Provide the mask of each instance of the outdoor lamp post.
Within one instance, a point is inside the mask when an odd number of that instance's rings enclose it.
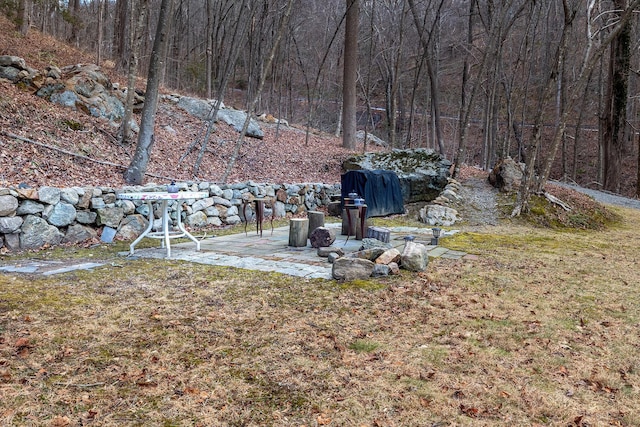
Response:
[[[431,240],[431,245],[437,246],[438,244],[439,239],[441,235],[441,228],[435,227],[433,228],[432,229],[433,237]]]

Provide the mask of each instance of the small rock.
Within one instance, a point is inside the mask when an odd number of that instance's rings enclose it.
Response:
[[[388,276],[391,272],[391,268],[387,265],[380,264],[376,264],[373,269],[372,276],[375,277]]]
[[[396,262],[400,262],[401,254],[398,249],[393,248],[384,252],[375,260],[376,264],[387,265],[393,262],[398,263]]]
[[[370,277],[375,266],[374,262],[360,258],[351,258],[341,257],[334,261],[332,269],[332,277],[337,280],[346,281],[361,279],[366,279]]]
[[[328,262],[332,264],[338,259],[342,256],[341,255],[335,252],[331,252],[327,257],[328,258]]]
[[[344,255],[344,251],[340,248],[338,248],[334,246],[329,246],[325,247],[321,247],[317,248],[317,255],[320,257],[328,257],[331,253],[335,253],[339,255],[339,256],[343,256]]]

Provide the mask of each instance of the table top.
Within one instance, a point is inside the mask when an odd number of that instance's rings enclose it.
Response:
[[[133,200],[172,200],[195,199],[208,198],[210,193],[206,192],[181,191],[176,193],[162,192],[142,192],[120,193],[116,194],[118,199]]]

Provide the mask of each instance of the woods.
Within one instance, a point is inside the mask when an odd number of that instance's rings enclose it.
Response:
[[[509,156],[527,165],[520,197],[524,202],[530,192],[540,191],[548,178],[565,179],[629,195],[640,195],[639,172],[639,18],[640,0],[467,0],[296,0],[281,32],[282,15],[289,1],[175,0],[168,16],[167,49],[160,59],[160,87],[217,99],[258,114],[267,113],[331,133],[340,124],[344,129],[344,145],[358,151],[366,149],[351,136],[357,129],[377,135],[396,148],[431,147],[460,165],[464,163],[489,169],[498,158]],[[31,28],[56,36],[95,54],[97,60],[112,60],[124,75],[131,65],[139,76],[148,77],[161,0],[73,1],[69,2],[16,0],[2,5],[24,35]]]

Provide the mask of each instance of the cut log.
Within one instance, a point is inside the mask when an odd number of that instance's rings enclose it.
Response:
[[[324,213],[319,211],[308,211],[307,214],[309,220],[309,224],[308,235],[311,236],[314,230],[319,227],[324,227],[325,221]]]
[[[289,241],[289,246],[296,247],[307,247],[308,232],[308,228],[309,218],[293,218],[290,220]]]
[[[317,227],[309,236],[310,243],[313,248],[326,247],[330,246],[334,242],[336,238],[335,231],[332,229],[324,227]]]
[[[379,227],[368,227],[366,233],[366,238],[372,238],[376,239],[385,243],[390,243],[390,230],[385,228]]]

